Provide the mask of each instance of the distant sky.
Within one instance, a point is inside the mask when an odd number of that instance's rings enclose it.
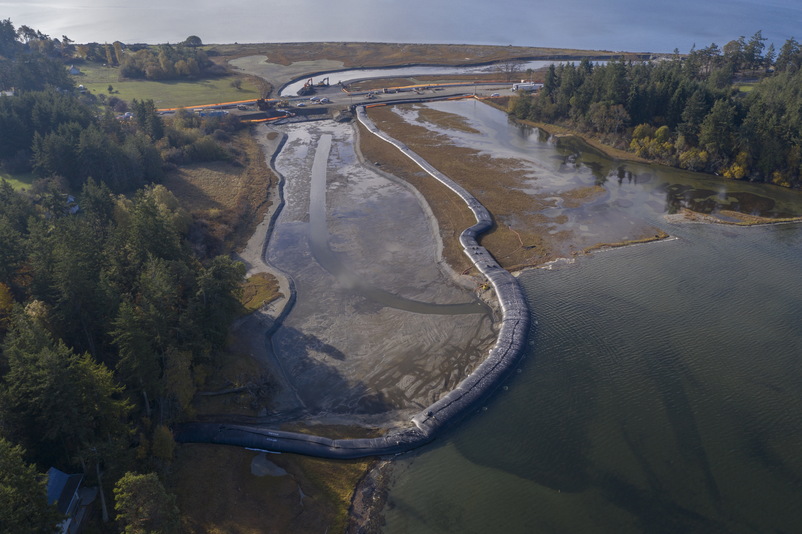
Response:
[[[205,43],[327,41],[437,42],[584,48],[615,50],[670,52],[676,47],[685,52],[694,44],[700,47],[715,42],[720,46],[741,35],[749,37],[759,29],[779,48],[788,37],[802,38],[802,0],[676,0],[672,2],[656,2],[648,0],[561,0],[557,1],[529,0],[332,0],[242,0],[230,3],[217,0],[21,0],[16,2],[0,2],[0,18],[10,18],[16,27],[25,24],[54,37],[67,36],[78,42],[178,42],[190,35],[199,35]]]

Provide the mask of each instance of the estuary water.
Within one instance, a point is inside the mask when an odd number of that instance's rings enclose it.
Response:
[[[744,227],[669,222],[664,216],[682,205],[715,211],[717,201],[743,211],[768,214],[774,209],[802,212],[800,193],[748,186],[651,166],[620,165],[565,141],[545,140],[506,122],[504,115],[469,105],[450,108],[463,116],[502,154],[519,153],[539,162],[538,175],[547,183],[584,176],[596,176],[611,195],[585,215],[589,228],[611,211],[627,209],[675,237],[671,240],[607,251],[520,275],[536,322],[521,369],[486,407],[444,439],[418,453],[396,460],[388,498],[383,513],[385,534],[503,532],[507,533],[602,532],[631,533],[796,532],[802,523],[802,318],[802,224]],[[454,132],[455,143],[465,146],[471,138],[464,132]],[[565,171],[565,158],[576,159],[578,168]]]
[[[123,0],[28,0],[0,2],[0,18],[11,18],[15,26],[26,25],[58,38],[65,34],[76,42],[176,43],[191,35],[200,36],[205,43],[302,42],[335,41],[512,45],[654,52],[688,51],[694,43],[700,48],[714,42],[720,46],[742,35],[749,37],[759,30],[778,48],[791,36],[801,37],[802,5],[794,0],[676,0],[672,2],[644,2],[640,0],[609,0],[603,4],[589,0],[565,0],[558,2],[519,0],[491,3],[486,0],[405,0],[341,0],[335,3],[325,3],[318,0],[241,0],[234,4],[212,0],[142,0],[134,3]]]

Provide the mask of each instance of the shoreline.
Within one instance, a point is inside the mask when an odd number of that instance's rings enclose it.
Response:
[[[662,165],[658,162],[655,162],[626,151],[609,146],[590,136],[560,125],[533,121],[514,118],[510,117],[515,123],[522,124],[544,131],[550,135],[559,138],[567,138],[571,137],[579,139],[593,149],[602,153],[610,159],[618,161],[627,161],[652,165]],[[483,101],[483,103],[507,113],[507,107],[503,106],[491,101]]]
[[[689,171],[676,166],[668,165],[662,162],[641,157],[631,152],[608,145],[592,136],[561,125],[517,119],[512,119],[517,123],[524,124],[542,130],[556,138],[577,138],[593,149],[599,151],[611,160],[645,164],[646,165],[663,167],[677,171],[688,172],[712,178],[723,179],[719,175],[698,171]],[[802,221],[802,217],[794,218],[773,219],[765,217],[740,214],[744,221],[731,223],[725,220],[716,220],[713,216],[709,222],[715,223],[748,225],[757,224],[769,224],[777,222],[789,222]],[[770,182],[753,182],[746,180],[731,180],[735,182],[755,183],[762,186],[769,186],[787,190],[794,191],[794,188],[781,186]],[[503,107],[491,102],[484,102],[505,112],[507,110]],[[722,214],[727,211],[734,216],[738,216],[739,212],[722,210]],[[707,215],[700,213],[701,216]]]
[[[377,519],[376,515],[383,507],[382,493],[386,499],[385,485],[387,481],[386,476],[392,462],[379,460],[379,463],[369,468],[356,486],[352,495],[351,504],[348,515],[348,527],[346,531],[350,533],[371,531],[363,529],[375,527]],[[414,186],[401,178],[395,177],[394,181],[402,183],[416,194],[427,213],[439,242],[438,255],[442,256],[442,240],[440,236],[438,219],[432,212],[427,200]],[[608,249],[666,239],[671,237],[667,234],[653,238],[639,239],[625,242],[594,245],[576,253],[588,254],[601,249]],[[611,147],[595,146],[583,136],[574,132],[554,135],[568,135],[575,136],[614,159],[624,159],[641,163],[655,164],[636,156],[621,158],[607,152]],[[736,223],[712,218],[714,220],[694,221],[688,222],[704,222],[726,224],[751,225],[790,222],[797,222],[802,219],[797,219],[778,221],[766,220]],[[357,136],[356,149],[361,162],[369,166],[360,149],[359,130],[357,127]],[[459,275],[448,263],[443,262],[446,270],[456,276],[456,280],[467,278],[463,275]],[[551,128],[559,128],[552,125],[539,125],[531,123],[547,131]],[[271,167],[275,171],[272,163],[278,151],[271,156]],[[376,168],[373,169],[384,175],[388,174]],[[516,275],[521,272],[526,269],[516,270]],[[540,268],[544,265],[538,265],[531,268]],[[269,236],[269,231],[263,235]]]
[[[393,460],[379,459],[370,466],[359,480],[353,492],[348,512],[348,522],[344,534],[371,534],[379,531],[382,520],[380,513],[386,504],[389,493],[389,480],[392,476]]]

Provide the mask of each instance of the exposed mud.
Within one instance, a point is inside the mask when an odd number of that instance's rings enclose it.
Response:
[[[491,312],[479,305],[472,285],[454,283],[454,274],[441,262],[437,227],[412,191],[363,165],[355,153],[353,126],[325,123],[280,126],[287,140],[275,164],[284,178],[285,206],[277,219],[266,254],[273,271],[285,285],[280,290],[290,298],[275,303],[254,318],[239,334],[253,338],[252,351],[278,376],[284,388],[273,409],[335,414],[339,422],[352,416],[353,424],[393,425],[438,398],[472,370],[495,340]],[[318,145],[322,136],[331,137],[330,155],[325,159],[325,222],[329,252],[349,275],[345,278],[313,254],[310,214],[311,176]],[[438,304],[474,303],[475,313],[454,315],[446,309],[443,314],[417,313],[395,307],[358,290],[349,280],[356,280],[406,300]],[[267,226],[261,227],[242,256],[250,265],[264,265],[260,252],[267,235]],[[264,346],[265,334],[290,303],[292,308],[272,335],[270,344]],[[268,151],[268,136],[259,137]]]

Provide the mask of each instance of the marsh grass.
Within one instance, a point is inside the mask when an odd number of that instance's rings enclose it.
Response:
[[[416,64],[431,64],[452,65],[484,63],[514,58],[541,59],[570,59],[589,56],[601,58],[628,56],[636,57],[638,55],[618,52],[592,51],[573,49],[547,48],[512,46],[427,44],[316,42],[314,43],[275,43],[218,45],[213,47],[214,51],[227,58],[233,58],[254,55],[267,55],[271,62],[286,65],[299,61],[323,59],[342,61],[346,68],[358,67],[393,66]]]
[[[255,311],[275,300],[284,296],[279,290],[279,284],[277,279],[272,275],[268,273],[256,273],[244,282],[242,288],[242,295],[240,299],[243,306],[243,313],[247,314]]]
[[[426,127],[427,123],[459,129],[464,127],[458,117],[449,118],[447,113],[431,113],[423,107],[422,122],[407,122],[394,113],[389,105],[369,109],[370,116],[379,128],[404,143],[440,171],[464,187],[488,209],[493,217],[494,227],[480,238],[480,243],[488,249],[502,267],[512,271],[539,265],[555,259],[585,252],[588,246],[574,231],[560,226],[565,222],[564,217],[548,218],[542,214],[553,193],[525,194],[520,186],[528,179],[527,171],[518,159],[496,158],[469,148],[453,146],[447,136],[435,133]],[[439,223],[446,261],[458,272],[476,274],[463,253],[458,240],[460,232],[476,222],[456,195],[423,172],[391,145],[364,131],[360,136],[362,150],[368,160],[381,162],[383,169],[409,181],[426,199]],[[577,207],[605,193],[603,187],[571,187],[559,193],[565,205]],[[645,227],[634,240],[655,240],[653,229]]]
[[[259,477],[251,474],[251,462],[258,453],[235,447],[193,444],[180,446],[173,475],[179,507],[182,512],[182,531],[191,534],[261,534],[267,532],[344,532],[351,493],[369,465],[369,461],[331,461],[308,458],[290,454],[268,455],[268,459],[287,471],[287,475],[276,477],[267,476]]]

